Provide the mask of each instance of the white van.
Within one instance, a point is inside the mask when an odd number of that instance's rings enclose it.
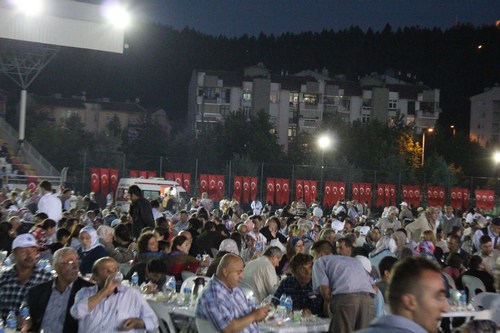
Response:
[[[176,182],[171,180],[166,180],[162,178],[151,178],[147,179],[141,178],[121,178],[117,187],[115,199],[115,204],[123,211],[128,211],[130,207],[128,188],[132,185],[137,185],[142,190],[144,198],[151,200],[156,200],[164,197],[169,193],[176,198],[177,205],[178,209],[183,209],[189,201],[189,197],[185,189]]]

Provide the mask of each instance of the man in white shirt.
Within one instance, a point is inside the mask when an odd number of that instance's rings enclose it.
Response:
[[[38,202],[38,212],[43,212],[47,214],[49,218],[57,222],[62,218],[62,203],[60,199],[52,191],[52,186],[49,181],[43,180],[39,185],[41,196]]]
[[[262,210],[263,206],[261,202],[257,197],[256,199],[252,201],[251,206],[252,212],[253,210],[253,215],[260,215]]]

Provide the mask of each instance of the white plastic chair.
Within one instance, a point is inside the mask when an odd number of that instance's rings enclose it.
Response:
[[[189,288],[191,291],[194,285],[194,280],[197,278],[204,278],[206,283],[211,279],[205,276],[198,276],[194,275],[196,276],[191,276],[185,279],[182,284],[181,287],[180,291],[181,293],[183,292],[185,288]]]
[[[207,320],[201,319],[197,317],[195,320],[196,327],[198,331],[198,332],[209,333],[217,333],[219,332],[209,320]]]
[[[467,275],[462,275],[461,280],[462,278],[462,283],[464,287],[467,291],[468,299],[470,301],[478,294],[480,294],[476,291],[480,290],[480,292],[486,292],[486,288],[483,282],[478,278],[473,276]]]
[[[447,273],[443,271],[441,271],[441,273],[446,279],[451,290],[452,289],[457,289],[456,284],[453,278]]]
[[[500,294],[495,293],[491,292],[482,292],[477,295],[472,299],[471,303],[477,311],[482,310],[489,309],[492,304],[496,299],[500,299]]]

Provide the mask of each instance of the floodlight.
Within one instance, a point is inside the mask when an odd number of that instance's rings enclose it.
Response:
[[[104,9],[104,14],[106,18],[111,24],[117,28],[122,29],[126,28],[130,23],[131,18],[129,13],[126,8],[121,5],[117,4],[106,5]]]
[[[39,15],[42,11],[43,7],[42,0],[15,0],[14,3],[18,10],[26,15],[31,16]]]

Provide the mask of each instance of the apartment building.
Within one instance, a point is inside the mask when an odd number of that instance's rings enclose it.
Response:
[[[273,74],[262,63],[246,68],[241,72],[216,71],[212,70],[194,70],[190,81],[188,95],[188,122],[198,131],[217,122],[222,122],[229,113],[242,112],[249,118],[262,109],[268,114],[274,126],[278,142],[286,151],[290,139],[300,131],[314,132],[325,118],[335,114],[346,122],[360,121],[366,124],[376,119],[389,124],[395,121],[397,117],[403,117],[404,121],[415,125],[417,135],[425,128],[434,127],[440,113],[439,102],[439,90],[430,88],[420,83],[412,83],[388,76],[380,76],[373,73],[357,81],[350,81],[340,76],[331,78],[325,68],[321,73],[306,70],[291,76],[286,73]]]
[[[487,143],[498,144],[500,141],[500,86],[495,86],[492,88],[487,88],[483,93],[472,96],[470,99],[471,104],[470,109],[470,129],[469,133],[470,139],[479,142],[481,146],[485,147]]]

